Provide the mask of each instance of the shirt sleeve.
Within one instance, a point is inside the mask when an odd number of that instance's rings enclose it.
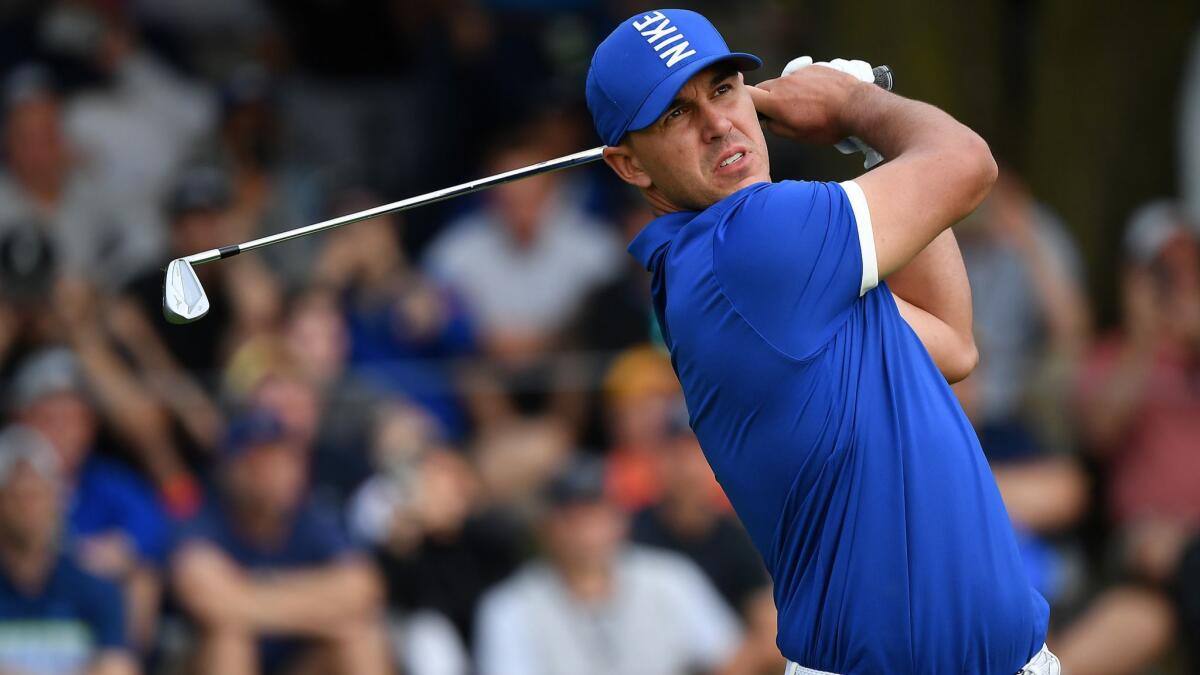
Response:
[[[785,181],[761,189],[733,207],[715,231],[714,266],[718,282],[738,313],[773,347],[793,358],[806,358],[827,342],[835,333],[859,298],[879,283],[870,213],[861,188],[855,182],[835,183]]]

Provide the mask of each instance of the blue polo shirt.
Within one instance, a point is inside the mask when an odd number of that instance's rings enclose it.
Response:
[[[6,574],[0,572],[0,672],[18,672],[32,674],[51,674],[83,672],[100,650],[127,650],[124,603],[120,590],[114,583],[85,572],[66,556],[60,556],[41,589],[30,591],[17,587]]]
[[[973,429],[936,365],[900,313],[886,284],[878,283],[869,209],[856,183],[785,182],[752,184],[701,212],[673,213],[654,220],[631,243],[629,251],[652,272],[655,310],[685,395],[693,427],[713,469],[771,572],[779,614],[778,643],[783,655],[805,667],[836,673],[1015,673],[1042,647],[1049,607],[1027,579],[1006,511]]]

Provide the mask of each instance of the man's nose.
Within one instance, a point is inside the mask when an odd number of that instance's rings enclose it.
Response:
[[[700,107],[703,118],[703,126],[702,131],[706,142],[713,142],[723,138],[729,134],[733,126],[732,121],[721,108],[713,105],[705,105]]]

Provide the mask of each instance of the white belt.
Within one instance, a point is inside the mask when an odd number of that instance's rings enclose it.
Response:
[[[1015,675],[1061,675],[1061,666],[1058,659],[1044,644],[1041,650]],[[838,674],[805,667],[789,660],[784,675],[836,675]]]

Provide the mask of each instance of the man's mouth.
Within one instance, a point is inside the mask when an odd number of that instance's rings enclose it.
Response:
[[[719,167],[725,167],[733,164],[741,160],[744,156],[744,152],[737,152],[732,155],[724,160],[719,164]]]

